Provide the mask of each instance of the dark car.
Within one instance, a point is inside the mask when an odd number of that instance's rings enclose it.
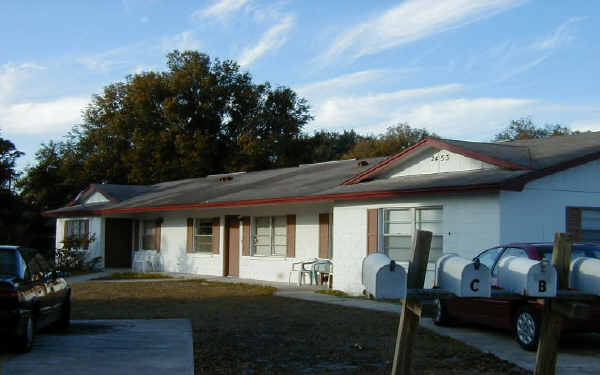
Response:
[[[472,322],[512,331],[518,343],[527,350],[533,350],[537,348],[543,308],[541,300],[528,298],[516,299],[482,298],[446,299],[444,300],[434,299],[434,323],[438,325],[444,325],[453,321]],[[552,259],[553,243],[512,243],[483,251],[476,257],[492,271],[492,288],[497,288],[497,281],[498,273],[497,264],[503,258],[509,256],[526,257],[533,260]],[[564,319],[563,331],[568,332],[575,331],[600,332],[600,302],[591,303],[591,316],[586,320]],[[572,258],[583,257],[591,257],[600,259],[600,244],[573,244],[572,253]]]
[[[10,337],[12,341],[9,346],[21,351],[29,351],[32,347],[35,331],[53,324],[65,329],[69,325],[71,310],[71,289],[66,282],[41,253],[35,250],[17,246],[0,246],[0,337]]]

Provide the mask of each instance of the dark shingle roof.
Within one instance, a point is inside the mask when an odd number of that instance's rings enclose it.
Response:
[[[165,182],[149,186],[97,184],[90,186],[113,197],[116,202],[98,203],[85,205],[80,203],[45,213],[61,216],[77,213],[101,213],[108,209],[117,212],[147,208],[193,205],[197,206],[236,202],[269,200],[300,197],[304,199],[323,197],[330,199],[345,199],[346,195],[374,192],[391,192],[438,191],[474,188],[505,189],[520,189],[530,180],[592,160],[600,158],[600,132],[590,132],[578,135],[519,141],[490,143],[449,140],[439,140],[421,144],[428,147],[450,147],[466,154],[508,162],[497,169],[492,169],[439,173],[368,180],[370,171],[393,166],[389,161],[395,157],[363,159],[368,165],[361,165],[355,160],[332,162],[254,172],[212,176]],[[359,183],[343,184],[360,177]],[[228,175],[231,179],[222,179]]]

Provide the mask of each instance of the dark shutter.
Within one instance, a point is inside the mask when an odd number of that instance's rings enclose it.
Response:
[[[330,258],[330,227],[329,216],[328,212],[323,214],[319,214],[319,258]]]
[[[68,238],[68,220],[65,220],[63,223],[63,247],[66,247],[64,243]]]
[[[187,221],[187,232],[186,251],[191,254],[194,250],[193,235],[194,227],[193,229],[194,223],[194,219],[192,218],[188,218]]]
[[[295,258],[295,252],[296,220],[296,215],[287,215],[287,252],[286,256],[290,258]]]
[[[160,252],[161,248],[161,223],[160,221],[156,221],[155,224],[155,248],[157,252]]]
[[[212,224],[212,252],[215,254],[219,254],[220,248],[220,218],[214,218]]]
[[[243,232],[242,243],[242,255],[245,256],[250,256],[250,243],[251,239],[250,232],[250,224],[251,222],[250,217],[243,217],[242,220],[242,228]]]
[[[566,207],[566,231],[572,235],[574,241],[581,241],[582,235],[582,209],[579,207]]]
[[[133,243],[133,251],[138,251],[139,249],[139,233],[140,225],[139,220],[134,220],[134,224]]]
[[[84,224],[84,232],[83,236],[84,236],[83,244],[83,248],[86,250],[88,249],[89,245],[89,220],[83,220]]]
[[[367,212],[367,255],[378,251],[378,242],[379,236],[378,229],[379,231],[378,220],[378,209],[368,209]]]

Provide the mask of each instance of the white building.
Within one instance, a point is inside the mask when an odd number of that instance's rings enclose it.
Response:
[[[235,173],[142,186],[93,184],[68,205],[44,214],[57,217],[57,247],[61,246],[65,231],[74,236],[93,233],[97,239],[86,250],[90,257],[101,256],[105,267],[130,267],[135,250],[151,250],[159,254],[164,271],[247,278],[270,281],[287,281],[292,262],[316,257],[333,259],[334,267],[333,287],[354,294],[362,293],[361,272],[362,260],[370,252],[381,251],[400,262],[408,261],[411,237],[416,229],[430,230],[434,234],[430,258],[434,262],[443,252],[454,252],[470,258],[482,250],[505,243],[552,241],[555,232],[572,232],[578,240],[600,240],[600,132],[571,136],[497,143],[482,143],[437,139],[427,139],[402,152],[387,158],[349,160],[246,173]]]

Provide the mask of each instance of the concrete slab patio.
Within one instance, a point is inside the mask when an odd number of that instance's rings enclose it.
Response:
[[[74,375],[84,374],[89,375],[114,375],[181,374],[194,375],[193,340],[191,323],[186,319],[157,319],[154,320],[74,320],[70,329],[64,333],[49,332],[38,335],[32,352],[11,357],[0,364],[0,374],[23,375],[44,375],[51,374]]]
[[[500,358],[513,363],[523,368],[531,370],[535,369],[536,353],[523,350],[507,332],[493,330],[480,327],[439,327],[433,324],[430,318],[423,318],[420,322],[421,326],[444,336],[450,337],[472,346],[482,351],[493,354]],[[600,374],[600,335],[591,334],[583,335],[570,335],[561,340],[561,346],[558,360],[557,375],[565,375],[580,374],[585,375]],[[400,305],[364,299],[348,298],[320,294],[300,289],[277,290],[276,295],[284,297],[372,310],[396,313],[400,314]]]

